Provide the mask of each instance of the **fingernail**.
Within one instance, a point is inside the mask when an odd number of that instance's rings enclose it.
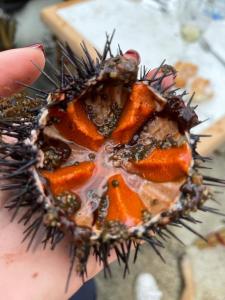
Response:
[[[135,50],[131,49],[127,51],[126,51],[123,56],[128,58],[132,58],[132,59],[136,60],[137,64],[140,64],[140,59],[141,61],[139,53]]]
[[[30,48],[34,48],[42,50],[43,54],[45,52],[44,47],[42,44],[39,43],[33,44],[25,47]]]

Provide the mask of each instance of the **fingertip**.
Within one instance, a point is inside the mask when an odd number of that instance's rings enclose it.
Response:
[[[41,47],[37,46],[41,44],[37,44],[32,46],[23,48],[7,50],[0,53],[0,96],[4,97],[9,96],[14,93],[21,91],[24,88],[17,82],[22,82],[27,85],[31,85],[40,75],[40,70],[44,69],[45,63],[45,58],[44,53]]]
[[[135,60],[137,64],[141,64],[140,63],[141,60],[140,55],[136,50],[131,49],[127,51],[123,54],[123,58],[124,57],[128,59],[132,59]]]

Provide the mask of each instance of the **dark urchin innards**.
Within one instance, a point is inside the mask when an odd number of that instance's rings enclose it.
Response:
[[[159,249],[169,236],[179,239],[169,230],[169,225],[182,225],[198,235],[188,224],[196,221],[189,213],[199,210],[220,214],[218,211],[205,205],[206,200],[213,200],[213,195],[207,185],[223,185],[225,181],[199,174],[200,163],[208,160],[197,153],[196,146],[201,136],[190,134],[190,129],[200,123],[190,101],[186,104],[171,86],[165,88],[165,79],[175,75],[175,69],[163,63],[151,76],[142,67],[142,73],[138,79],[139,55],[134,51],[123,52],[119,49],[118,54],[113,56],[110,49],[112,38],[108,37],[102,55],[97,52],[97,59],[92,59],[85,45],[81,45],[84,55],[81,59],[73,53],[68,46],[61,46],[61,65],[58,71],[51,75],[43,74],[54,85],[54,91],[35,91],[39,94],[34,98],[22,95],[0,100],[0,171],[3,182],[0,186],[0,190],[9,190],[11,195],[5,206],[13,211],[13,220],[22,207],[28,208],[18,219],[27,226],[24,239],[29,239],[28,249],[40,228],[45,227],[44,245],[50,244],[53,249],[66,236],[70,237],[72,266],[76,258],[76,269],[83,277],[86,272],[86,265],[89,254],[93,252],[97,259],[103,263],[106,275],[110,273],[108,258],[111,249],[115,250],[119,262],[125,264],[124,276],[128,270],[131,245],[135,248],[134,260],[136,260],[141,240],[146,241],[163,260]]]

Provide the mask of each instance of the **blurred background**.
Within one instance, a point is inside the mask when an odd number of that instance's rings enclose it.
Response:
[[[111,33],[116,29],[113,46],[113,51],[117,52],[118,42],[124,51],[130,48],[137,50],[141,55],[142,63],[147,69],[157,67],[165,58],[167,63],[173,65],[178,71],[176,82],[176,87],[185,90],[190,94],[195,92],[195,102],[200,119],[209,119],[195,130],[199,132],[208,132],[212,127],[217,137],[215,145],[209,147],[208,152],[214,149],[213,160],[210,166],[213,170],[207,170],[207,174],[225,178],[225,25],[225,0],[116,0],[112,1],[100,0],[66,1],[46,0],[0,0],[0,51],[6,50],[14,47],[21,47],[37,43],[44,43],[46,55],[51,63],[57,64],[57,40],[67,41],[75,51],[78,47],[82,38],[101,51],[104,44],[106,32]],[[97,300],[122,300],[126,299],[135,300],[225,300],[225,230],[223,218],[198,212],[196,218],[204,222],[196,225],[196,229],[209,240],[208,245],[184,230],[179,228],[174,231],[180,236],[185,246],[172,239],[163,251],[167,263],[163,264],[157,256],[145,245],[137,263],[130,270],[130,274],[124,281],[120,267],[116,264],[112,265],[113,279],[105,280],[103,274],[96,276]],[[225,204],[224,195],[219,192],[217,197],[221,204],[219,208],[225,212]],[[48,83],[40,78],[36,84],[39,88],[48,88]],[[89,300],[86,296],[78,299]]]

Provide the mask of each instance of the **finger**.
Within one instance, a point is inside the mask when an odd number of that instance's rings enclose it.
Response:
[[[24,88],[16,81],[19,81],[29,85],[33,83],[40,75],[40,71],[38,69],[34,64],[38,65],[43,70],[45,63],[45,59],[42,45],[38,44],[32,46],[24,48],[7,50],[7,51],[0,52],[0,96],[5,97],[20,91]]]
[[[140,64],[141,59],[139,53],[136,51],[131,49],[127,51],[123,54],[123,58],[124,57],[128,59],[133,59],[138,63],[136,64]]]
[[[170,75],[169,75],[165,77],[162,81],[161,86],[163,90],[168,88],[172,86],[175,82],[175,73]],[[164,76],[164,72],[160,70],[157,72],[157,69],[158,68],[155,68],[153,69],[147,73],[146,78],[148,79],[152,79],[154,77],[155,79],[160,78],[163,74]],[[156,71],[157,73],[156,75]]]

